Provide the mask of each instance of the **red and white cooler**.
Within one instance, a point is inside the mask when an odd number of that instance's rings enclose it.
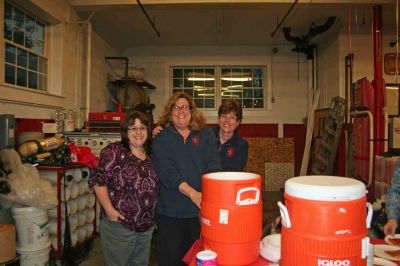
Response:
[[[220,172],[205,174],[202,179],[201,232],[205,249],[209,249],[217,253],[217,265],[247,265],[252,263],[259,258],[259,250],[260,240],[262,233],[262,203],[260,191],[261,191],[261,177],[257,174],[241,172]]]
[[[366,201],[366,187],[361,181],[351,178],[328,176],[302,176],[288,179],[285,184],[285,205],[278,201],[282,219],[281,252],[281,266],[366,266],[369,249],[369,240],[367,228],[369,228],[372,216],[372,205]]]

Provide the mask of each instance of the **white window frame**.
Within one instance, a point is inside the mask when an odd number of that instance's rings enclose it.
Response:
[[[37,90],[47,92],[48,90],[49,65],[48,50],[47,45],[48,47],[48,24],[41,20],[37,15],[33,14],[9,1],[3,1],[3,9],[6,2],[13,8],[13,10],[17,9],[22,12],[25,16],[29,16],[35,19],[35,26],[37,22],[43,25],[44,35],[43,42],[43,52],[41,53],[25,46],[17,43],[15,41],[4,38],[4,27],[2,36],[4,43],[4,47],[8,44],[14,47],[16,51],[15,52],[17,55],[17,49],[24,51],[28,54],[29,53],[38,56],[38,69],[32,70],[29,66],[29,61],[27,57],[27,66],[23,67],[18,65],[17,61],[13,63],[8,63],[4,61],[4,67],[6,65],[15,66],[15,73],[17,73],[17,69],[19,68],[26,71],[26,85],[21,85],[17,84],[18,82],[17,77],[15,77],[15,84],[6,82],[4,71],[3,72],[4,77],[3,78],[4,83],[12,86],[16,86],[20,88]],[[30,70],[38,75],[37,82],[37,88],[31,88],[29,85],[29,74]],[[41,72],[39,68],[40,64],[40,57],[46,61],[46,72]],[[41,84],[39,76],[45,77],[45,84]],[[3,26],[5,22],[4,19],[4,8],[2,18],[3,20]],[[35,36],[34,41],[38,40]],[[14,22],[14,17],[11,21]],[[22,30],[25,32],[25,29]],[[14,28],[14,24],[12,27]]]
[[[43,91],[36,89],[27,88],[7,83],[5,83],[5,44],[7,39],[4,38],[4,4],[5,0],[0,0],[0,17],[1,22],[0,33],[2,37],[0,44],[0,58],[4,63],[0,65],[0,102],[9,104],[28,105],[45,108],[56,109],[63,107],[65,103],[65,99],[62,94],[62,89],[63,85],[62,78],[62,64],[64,36],[65,26],[63,22],[65,14],[59,10],[55,10],[53,14],[48,13],[35,3],[29,1],[23,2],[23,5],[13,1],[9,1],[10,4],[18,8],[28,15],[40,20],[46,26],[45,39],[45,49],[44,54],[48,60],[47,67],[47,91]],[[26,10],[34,10],[32,13]],[[57,7],[56,4],[51,7]]]
[[[261,108],[243,108],[244,113],[250,113],[255,114],[266,111],[271,109],[270,93],[269,88],[269,81],[268,77],[271,77],[267,72],[267,66],[264,64],[242,64],[240,63],[236,64],[221,64],[217,65],[213,64],[195,65],[188,65],[184,64],[174,65],[170,65],[170,74],[169,78],[170,88],[170,93],[172,94],[174,89],[173,78],[173,68],[214,68],[215,78],[214,84],[215,92],[215,108],[198,108],[206,113],[209,111],[214,111],[218,109],[222,101],[221,93],[222,89],[221,84],[221,74],[222,68],[261,68],[263,71],[263,107]]]

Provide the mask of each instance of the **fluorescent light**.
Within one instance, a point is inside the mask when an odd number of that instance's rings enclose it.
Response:
[[[243,85],[239,85],[241,84],[237,85],[230,85],[226,87],[222,88],[222,90],[228,90],[234,88],[242,88],[243,90]]]
[[[393,90],[397,90],[400,88],[393,86],[386,86],[386,89]]]
[[[189,77],[188,80],[191,81],[210,81],[214,80],[214,78],[200,77]]]
[[[205,96],[203,97],[208,96],[214,96],[214,94],[201,93],[197,95],[200,96]]]
[[[250,81],[253,79],[250,77],[223,77],[220,79],[227,81]]]

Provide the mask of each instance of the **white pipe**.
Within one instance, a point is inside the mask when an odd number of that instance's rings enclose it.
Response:
[[[88,29],[87,38],[87,56],[86,61],[87,59],[86,66],[86,114],[86,119],[88,122],[89,116],[90,105],[91,87],[91,53],[92,33],[92,26],[90,22],[87,22],[88,26],[87,31]]]
[[[370,145],[369,154],[370,152],[369,161],[369,166],[368,181],[367,188],[371,187],[372,183],[373,162],[373,139],[374,133],[373,116],[371,112],[367,110],[363,111],[355,111],[350,114],[354,117],[368,115],[370,124],[370,132],[369,141]]]
[[[389,128],[388,130],[389,124],[389,119],[388,112],[385,110],[383,110],[384,114],[384,140],[385,138],[384,145],[384,152],[387,152],[388,150],[388,144],[389,132],[388,134]]]

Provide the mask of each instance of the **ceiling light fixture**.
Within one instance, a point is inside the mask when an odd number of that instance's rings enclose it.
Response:
[[[210,81],[214,80],[214,78],[204,77],[188,77],[187,79],[190,81]]]
[[[253,79],[250,77],[223,77],[220,79],[227,81],[250,81]]]

